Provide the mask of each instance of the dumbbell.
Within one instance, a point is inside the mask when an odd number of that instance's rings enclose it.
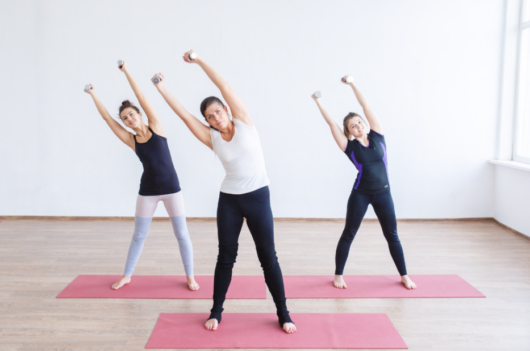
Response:
[[[123,66],[124,62],[122,60],[118,60],[118,62],[117,62],[119,67],[121,68]]]
[[[152,79],[153,83],[157,84],[163,79],[160,77],[155,77]]]
[[[353,82],[353,77],[351,76],[345,76],[347,77],[340,79],[344,82],[349,83]]]
[[[85,86],[85,90],[89,90],[93,88],[90,86],[92,85],[88,84],[86,85]]]
[[[314,95],[316,98],[320,98],[322,95],[320,91],[316,91],[314,94]]]
[[[190,60],[192,60],[196,59],[198,55],[197,54],[193,52],[194,53],[190,53],[188,57],[189,57]]]

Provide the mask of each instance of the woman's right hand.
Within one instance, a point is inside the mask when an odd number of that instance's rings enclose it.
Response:
[[[91,96],[94,91],[94,88],[92,84],[88,84],[90,87],[90,89],[84,89],[84,92],[90,94]]]
[[[311,97],[312,98],[316,101],[319,101],[317,100],[321,98],[316,96],[316,92],[312,94]]]
[[[194,50],[189,50],[191,51],[186,52],[183,57],[184,61],[188,63],[197,63],[197,62],[199,58],[198,55],[195,59],[191,60],[189,57],[189,56],[191,53],[195,53]]]

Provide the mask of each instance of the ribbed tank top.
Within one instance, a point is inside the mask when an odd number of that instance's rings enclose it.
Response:
[[[139,194],[143,196],[161,195],[175,193],[181,190],[177,174],[174,167],[166,138],[158,135],[149,128],[152,134],[151,138],[146,143],[138,143],[134,135],[136,153],[142,163],[144,170],[141,179]]]
[[[259,137],[255,126],[250,126],[235,118],[233,120],[235,132],[232,140],[228,142],[223,140],[220,132],[212,128],[210,130],[213,149],[221,161],[226,173],[226,175],[221,186],[221,192],[229,194],[245,194],[261,188],[269,184],[269,180],[267,176],[263,154]]]

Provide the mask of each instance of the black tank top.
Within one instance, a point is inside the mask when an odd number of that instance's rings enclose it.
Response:
[[[161,195],[175,193],[181,190],[177,174],[174,167],[168,146],[167,139],[155,133],[149,128],[153,136],[145,143],[138,143],[134,135],[136,153],[142,163],[144,170],[141,179],[139,194],[143,196]]]
[[[356,140],[349,140],[346,148],[345,153],[358,170],[357,178],[352,189],[362,193],[375,194],[389,190],[389,183],[386,144],[384,136],[372,130],[368,134],[369,145],[366,147]]]

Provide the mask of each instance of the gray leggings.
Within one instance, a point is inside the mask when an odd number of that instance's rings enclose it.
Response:
[[[133,237],[129,249],[124,276],[132,276],[137,262],[141,254],[145,240],[148,234],[153,215],[155,211],[159,201],[162,201],[170,217],[174,233],[178,242],[181,256],[185,270],[187,276],[193,276],[193,250],[186,223],[184,203],[182,192],[170,194],[153,196],[146,196],[138,195],[136,208],[135,227]]]

